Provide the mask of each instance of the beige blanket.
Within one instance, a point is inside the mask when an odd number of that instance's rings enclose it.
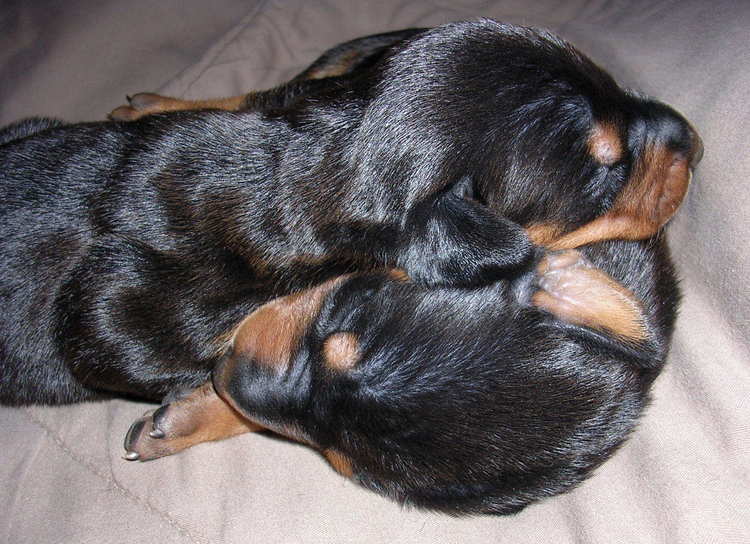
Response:
[[[205,1],[201,0],[28,2],[5,0],[0,9],[0,123],[27,115],[48,114],[71,120],[97,119],[122,102],[125,93],[149,90],[187,97],[221,96],[273,85],[298,71],[330,45],[365,34],[483,16],[547,27],[574,42],[623,82],[671,103],[696,124],[707,149],[685,204],[669,228],[685,296],[668,368],[656,383],[653,404],[633,438],[587,482],[572,493],[539,503],[512,517],[459,519],[401,508],[342,479],[313,450],[264,436],[246,435],[226,442],[201,445],[174,457],[143,464],[122,461],[122,439],[131,421],[148,407],[121,400],[57,408],[0,409],[0,543],[195,543],[326,543],[337,542],[476,543],[750,542],[750,426],[749,285],[750,179],[750,2],[734,1],[671,0],[634,2],[597,0],[538,1],[390,0],[375,2],[348,0]]]

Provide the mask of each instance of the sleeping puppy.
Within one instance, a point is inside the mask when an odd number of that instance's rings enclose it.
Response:
[[[348,272],[400,266],[418,285],[476,287],[513,277],[528,267],[536,252],[528,238],[559,250],[613,238],[638,239],[653,235],[670,218],[686,192],[690,173],[700,154],[700,141],[687,122],[668,106],[622,91],[611,78],[570,46],[545,33],[485,20],[441,26],[387,46],[378,60],[331,78],[300,80],[270,92],[255,110],[180,112],[146,116],[130,123],[92,123],[63,126],[48,120],[31,120],[5,129],[0,138],[0,215],[4,236],[0,243],[0,333],[3,379],[0,383],[0,401],[9,404],[74,402],[115,394],[158,400],[206,382],[227,348],[227,339],[242,320],[263,303]]]
[[[497,51],[515,58],[493,63],[499,77],[482,88],[496,99],[492,103],[508,99],[514,106],[501,106],[503,125],[527,135],[534,123],[542,124],[546,130],[535,134],[551,145],[552,139],[568,131],[571,136],[577,132],[573,122],[581,112],[591,124],[584,131],[588,138],[580,138],[565,150],[572,161],[578,160],[581,145],[585,145],[591,157],[616,172],[598,172],[593,176],[619,178],[628,177],[636,165],[644,171],[651,169],[650,176],[684,179],[684,156],[690,156],[689,167],[696,165],[702,156],[702,144],[698,136],[685,120],[663,104],[631,95],[619,89],[611,78],[568,44],[549,34],[525,28],[495,23],[502,27],[506,43]],[[320,84],[310,80],[325,79],[324,85],[347,86],[351,80],[368,79],[410,42],[429,32],[427,28],[413,28],[355,39],[328,50],[289,82],[275,89],[219,99],[185,100],[142,92],[128,98],[128,105],[118,107],[109,114],[112,119],[126,121],[169,111],[219,109],[234,111],[289,108],[301,94]],[[576,247],[592,241],[616,238],[641,239],[655,233],[654,222],[661,222],[682,198],[685,185],[681,183],[665,184],[657,189],[650,183],[632,184],[629,194],[620,196],[621,206],[592,224],[571,234],[571,206],[561,206],[555,219],[548,216],[553,207],[547,202],[540,217],[528,217],[530,196],[524,203],[521,195],[530,188],[524,183],[532,180],[541,186],[536,198],[543,197],[546,188],[538,165],[524,164],[521,157],[505,158],[515,175],[504,174],[508,183],[518,183],[519,194],[508,204],[506,195],[489,195],[492,207],[533,227],[527,230],[535,242],[562,248]],[[446,91],[447,84],[434,81],[436,74],[420,78],[394,70],[393,75],[412,84],[419,96],[421,87]],[[568,119],[550,131],[541,117],[529,124],[522,116],[544,108],[534,101],[549,103],[548,113],[551,119]],[[482,78],[481,65],[474,65],[474,70],[455,78],[453,92]],[[543,160],[537,142],[530,141],[532,150],[518,145],[514,153]],[[425,104],[414,98],[422,116],[441,116],[432,110],[439,106]],[[482,115],[483,109],[462,105],[457,114]],[[522,95],[531,89],[530,81],[544,89],[534,98],[525,99]],[[664,143],[674,152],[681,147],[688,152],[659,158]],[[480,34],[467,23],[459,23],[476,41]],[[514,147],[511,133],[506,141],[497,141],[496,145],[509,149]],[[682,145],[676,145],[670,130],[682,131]],[[568,180],[559,187],[592,189]],[[641,209],[624,210],[626,201],[641,203]],[[548,167],[552,177],[563,175],[559,169]],[[596,202],[599,208],[611,205],[611,193],[607,202]],[[525,47],[539,49],[535,54],[520,50]],[[656,154],[651,157],[635,157],[643,152]],[[555,96],[556,85],[566,90]],[[622,137],[639,141],[623,144]],[[425,63],[429,65],[436,60],[429,55]],[[492,129],[498,125],[491,121],[485,125]],[[493,178],[489,185],[490,192],[497,180]],[[469,125],[468,119],[454,127]],[[588,173],[582,178],[589,181],[592,174]],[[467,131],[472,135],[480,135],[478,131]],[[520,211],[512,208],[522,203]],[[561,55],[551,54],[550,47]],[[452,152],[462,149],[449,146]],[[479,56],[467,51],[476,60]],[[410,72],[407,66],[401,72]]]
[[[537,264],[510,281],[504,279],[479,289],[424,288],[399,273],[341,276],[306,291],[269,302],[245,318],[232,334],[231,345],[215,370],[212,381],[136,421],[125,439],[126,459],[155,459],[207,440],[214,440],[265,428],[318,449],[340,474],[402,503],[457,514],[511,514],[536,500],[572,489],[615,451],[634,427],[647,401],[649,387],[663,365],[670,339],[678,297],[674,276],[662,238],[643,242],[608,242],[578,250],[546,253]]]
[[[662,237],[643,243],[614,242],[586,247],[582,252],[549,253],[513,278],[473,291],[442,288],[428,291],[398,273],[336,278],[303,293],[271,301],[244,319],[231,335],[230,346],[209,382],[135,421],[125,439],[126,459],[148,460],[172,454],[195,444],[257,430],[270,430],[319,450],[340,474],[402,503],[459,514],[513,514],[533,501],[569,490],[591,474],[629,435],[646,405],[649,387],[664,365],[678,300],[675,278]],[[152,95],[136,95],[140,105],[197,108],[206,106]],[[347,43],[325,54],[321,59],[354,58]],[[257,107],[257,94],[252,93],[239,102],[246,108]],[[127,105],[133,117],[145,113]],[[596,232],[595,224],[579,231]]]

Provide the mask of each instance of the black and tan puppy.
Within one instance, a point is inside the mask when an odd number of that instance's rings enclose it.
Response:
[[[582,481],[626,439],[644,408],[651,383],[661,369],[667,351],[677,304],[677,288],[661,238],[645,242],[607,242],[576,250],[546,254],[539,264],[511,281],[503,280],[479,289],[425,288],[394,274],[340,276],[305,292],[270,301],[246,318],[233,333],[231,347],[214,372],[212,381],[134,423],[126,439],[127,458],[146,460],[171,454],[194,444],[265,428],[319,449],[338,472],[371,489],[404,503],[459,514],[514,513],[533,501],[566,491]]]
[[[561,249],[608,238],[638,239],[652,235],[670,218],[685,192],[701,144],[686,121],[667,106],[622,91],[609,76],[568,45],[549,35],[488,20],[413,32],[352,71],[322,79],[299,80],[268,93],[254,110],[185,112],[148,116],[130,123],[97,123],[62,126],[51,120],[33,120],[6,128],[0,137],[0,219],[4,235],[0,243],[0,335],[3,379],[0,383],[0,400],[7,404],[73,402],[117,393],[158,400],[173,392],[204,383],[224,353],[229,333],[260,304],[348,271],[397,265],[420,285],[479,286],[518,274],[534,255],[523,226],[535,241]]]

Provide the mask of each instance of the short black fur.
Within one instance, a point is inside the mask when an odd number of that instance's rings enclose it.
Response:
[[[608,75],[563,42],[545,33],[485,20],[445,25],[434,29],[405,31],[403,39],[385,38],[383,48],[372,47],[353,71],[322,79],[298,79],[262,95],[254,108],[239,112],[178,112],[149,116],[131,123],[104,122],[61,126],[54,120],[32,120],[6,128],[0,137],[0,222],[4,235],[0,243],[0,354],[3,372],[0,400],[8,404],[73,402],[118,393],[157,401],[172,391],[204,382],[220,358],[226,334],[259,304],[348,271],[399,265],[416,281],[429,286],[482,286],[527,265],[534,251],[521,227],[543,221],[574,228],[605,212],[622,189],[646,141],[658,137],[664,124],[677,128],[678,144],[691,139],[685,121],[663,105],[622,91]],[[603,165],[586,149],[593,122],[611,120],[628,139],[626,152],[617,165]]]
[[[269,366],[250,359],[237,362],[235,352],[227,356],[229,372],[220,364],[215,377],[216,388],[249,418],[273,429],[292,428],[321,451],[333,450],[349,459],[354,479],[362,485],[405,504],[457,514],[513,514],[534,501],[569,490],[585,479],[626,440],[647,405],[649,388],[665,362],[679,298],[664,239],[660,237],[644,242],[610,242],[593,245],[582,251],[592,263],[631,290],[642,304],[649,332],[643,342],[627,343],[589,328],[571,325],[529,304],[533,286],[523,275],[511,281],[502,280],[479,289],[425,288],[383,275],[354,276],[329,292],[315,319],[303,334],[288,366]],[[351,369],[338,370],[327,364],[323,348],[327,339],[342,331],[357,338],[359,359]]]

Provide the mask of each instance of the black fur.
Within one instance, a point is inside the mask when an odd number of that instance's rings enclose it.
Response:
[[[7,404],[74,402],[114,393],[158,400],[172,391],[204,382],[217,361],[222,337],[258,304],[347,271],[399,265],[415,280],[430,286],[480,286],[511,275],[529,263],[534,251],[520,226],[548,220],[573,229],[606,211],[625,184],[645,145],[669,126],[676,146],[691,140],[686,122],[669,108],[622,91],[608,75],[557,38],[535,31],[484,20],[413,32],[352,72],[319,80],[298,80],[267,93],[254,110],[238,112],[179,112],[150,116],[131,123],[95,123],[61,126],[46,119],[7,129],[0,138],[0,221],[4,235],[0,243],[0,355],[3,367],[0,400]],[[586,143],[594,120],[610,120],[627,139],[626,155],[614,165],[601,165],[587,150]]]
[[[479,289],[434,288],[429,290],[382,275],[355,276],[329,292],[316,317],[302,336],[288,366],[276,366],[243,358],[243,352],[230,353],[215,375],[216,388],[252,420],[272,429],[290,429],[323,452],[332,449],[350,460],[354,479],[364,486],[406,504],[458,514],[511,514],[537,500],[569,490],[587,477],[622,444],[636,424],[647,403],[649,386],[664,365],[678,302],[677,287],[662,238],[642,242],[611,242],[590,246],[583,251],[593,263],[629,288],[642,303],[650,334],[644,342],[626,344],[588,328],[570,325],[528,304],[533,289],[526,272],[513,281],[502,280]],[[358,339],[359,360],[351,370],[339,371],[326,364],[323,353],[325,339],[344,330]]]

